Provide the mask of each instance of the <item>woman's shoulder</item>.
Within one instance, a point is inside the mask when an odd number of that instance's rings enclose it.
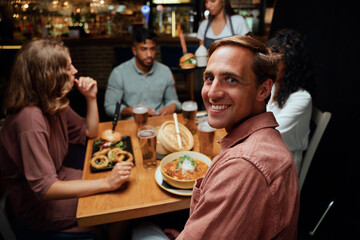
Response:
[[[307,90],[303,89],[299,89],[298,91],[294,92],[291,94],[290,93],[290,97],[297,98],[307,99],[311,100],[311,98],[312,98],[310,93]]]
[[[205,27],[207,25],[208,21],[208,19],[205,19],[201,21],[199,28],[201,27]]]
[[[234,27],[235,33],[241,35],[245,35],[250,32],[250,29],[245,19],[245,18],[240,15],[236,14],[231,16],[231,20]]]
[[[42,115],[43,117],[43,113],[41,109],[37,106],[29,106],[20,110],[18,113],[14,114],[16,119],[26,119],[28,120],[34,118],[41,118]]]
[[[248,24],[247,23],[244,17],[238,14],[234,15],[233,16],[232,14],[231,19],[233,22],[239,24],[237,23],[246,24],[244,23]]]
[[[301,89],[291,94],[286,102],[287,105],[291,105],[295,104],[297,106],[303,106],[303,108],[307,108],[311,106],[312,106],[312,99],[311,94],[307,91],[303,89]]]
[[[243,21],[244,20],[245,22],[245,18],[241,15],[239,14],[235,14],[231,16],[231,19],[234,20]]]
[[[35,106],[30,106],[22,109],[17,113],[12,114],[7,117],[5,121],[4,126],[11,127],[12,129],[16,129],[18,131],[38,130],[46,128],[46,118],[42,111],[39,107]]]

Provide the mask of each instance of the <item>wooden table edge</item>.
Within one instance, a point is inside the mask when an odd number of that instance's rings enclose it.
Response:
[[[79,227],[98,225],[115,222],[133,219],[150,216],[154,215],[154,212],[156,212],[156,215],[159,214],[171,212],[185,209],[189,209],[191,197],[184,197],[184,199],[179,199],[179,201],[173,201],[166,203],[162,202],[161,206],[155,203],[141,206],[141,212],[138,208],[126,209],[121,210],[121,214],[119,214],[119,210],[115,211],[114,210],[107,212],[94,216],[85,216],[87,215],[80,216],[76,215],[77,220]]]

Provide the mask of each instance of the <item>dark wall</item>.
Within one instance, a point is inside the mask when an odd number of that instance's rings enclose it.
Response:
[[[277,0],[270,33],[271,37],[277,30],[285,27],[297,29],[307,37],[312,51],[318,79],[317,90],[313,96],[313,104],[324,111],[329,111],[333,114],[332,118],[315,155],[301,194],[300,239],[358,239],[358,235],[360,199],[360,176],[359,172],[360,162],[359,152],[360,148],[359,113],[360,103],[359,99],[360,79],[359,75],[360,61],[358,60],[360,52],[358,30],[357,8],[350,2],[327,0],[319,0],[315,1],[307,0],[297,1]],[[313,229],[328,205],[334,199],[334,204],[313,237],[309,236],[308,232]]]

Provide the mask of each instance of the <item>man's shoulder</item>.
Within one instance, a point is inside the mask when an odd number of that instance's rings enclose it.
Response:
[[[171,75],[171,69],[166,65],[160,62],[156,61],[154,61],[155,72],[156,71],[158,73],[164,74],[166,73],[170,73]]]
[[[113,68],[109,77],[109,82],[113,82],[114,81],[119,82],[120,80],[124,81],[128,78],[125,77],[132,76],[138,75],[137,74],[135,67],[133,66],[134,64],[132,60],[133,59],[131,59],[127,61],[122,63],[119,65]]]
[[[290,167],[293,161],[292,155],[286,146],[282,139],[280,133],[276,129],[272,128],[264,128],[256,131],[249,136],[242,142],[237,144],[228,150],[224,158],[230,158],[234,159],[237,158],[248,162],[256,168],[263,175],[270,180],[277,174]]]
[[[115,70],[117,71],[122,69],[126,69],[129,68],[132,64],[133,66],[133,63],[132,59],[130,59],[118,65],[113,68],[113,72]]]
[[[171,71],[169,67],[166,65],[158,61],[154,61],[154,66],[155,64],[157,68],[158,67],[163,70],[166,70]]]

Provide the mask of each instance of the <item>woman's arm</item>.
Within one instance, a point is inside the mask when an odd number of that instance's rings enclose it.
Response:
[[[91,137],[89,138],[95,137],[97,136],[98,130],[99,116],[98,112],[97,97],[97,82],[93,79],[89,77],[80,77],[79,79],[75,79],[75,82],[79,91],[86,97],[87,106],[86,123],[86,136]]]
[[[53,200],[73,198],[81,197],[90,195],[102,192],[112,191],[118,189],[125,181],[129,180],[131,171],[133,167],[133,163],[129,162],[124,162],[122,163],[117,163],[113,169],[108,177],[100,179],[92,180],[83,180],[61,181],[57,181],[53,183],[43,197],[44,200]]]

